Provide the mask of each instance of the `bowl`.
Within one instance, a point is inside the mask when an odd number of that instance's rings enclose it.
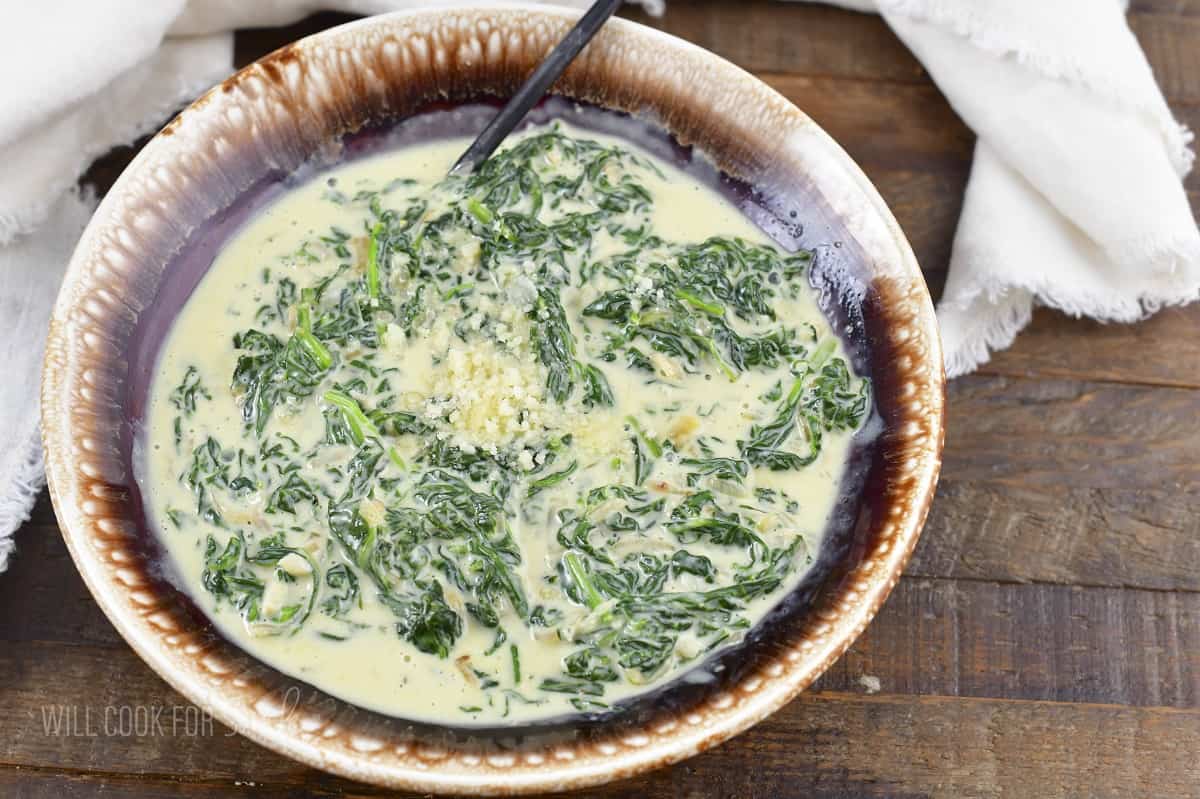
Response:
[[[48,481],[61,530],[79,571],[104,612],[137,653],[180,693],[253,741],[313,766],[369,783],[426,792],[509,794],[577,788],[623,778],[694,755],[750,727],[792,699],[840,656],[868,624],[898,579],[918,537],[935,490],[943,438],[944,376],[939,338],[930,297],[910,247],[874,187],[846,154],[803,112],[751,75],[694,45],[628,21],[612,20],[555,87],[557,93],[584,107],[631,115],[645,128],[669,133],[674,151],[708,167],[724,192],[783,244],[816,248],[813,278],[827,311],[845,335],[857,367],[872,375],[878,437],[862,454],[860,487],[842,506],[846,531],[823,550],[818,576],[760,625],[714,683],[661,691],[620,716],[480,731],[416,723],[361,709],[272,669],[225,640],[165,574],[134,477],[132,443],[165,327],[246,207],[262,200],[264,189],[317,158],[329,160],[420,112],[508,95],[575,21],[574,13],[539,6],[491,5],[402,12],[353,22],[289,45],[237,73],[189,106],[144,147],[102,202],[72,258],[51,322],[42,387],[42,419]],[[451,116],[470,128],[479,113]]]

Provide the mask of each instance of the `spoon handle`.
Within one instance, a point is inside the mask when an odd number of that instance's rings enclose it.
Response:
[[[449,172],[453,175],[462,175],[471,173],[488,158],[545,93],[618,8],[623,0],[597,0],[533,72],[525,82],[458,160]]]

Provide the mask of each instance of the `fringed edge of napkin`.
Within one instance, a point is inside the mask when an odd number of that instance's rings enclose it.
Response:
[[[13,415],[8,450],[0,454],[0,571],[4,571],[15,548],[14,535],[22,523],[26,521],[45,482],[40,426],[39,389],[43,363],[43,345],[53,302],[53,293],[44,296],[45,304],[37,306],[37,320],[17,323],[25,333],[40,328],[36,348],[30,351],[27,359],[7,364],[10,379],[27,388],[32,395],[29,405],[22,404],[21,413]],[[14,245],[19,250],[4,254],[13,258],[3,265],[12,271],[9,280],[28,280],[28,271],[45,272],[53,282],[52,289],[58,290],[58,277],[65,269],[66,261],[78,238],[97,206],[97,197],[90,187],[68,188],[48,212],[48,221],[61,235],[51,240],[34,233],[27,238],[19,237]]]
[[[0,505],[0,532],[0,543],[0,571],[4,571],[15,548],[14,533],[30,517],[32,509],[45,482],[39,424],[26,442],[15,445],[24,453],[15,470],[0,488],[0,495],[6,499]]]
[[[957,297],[939,302],[938,314],[941,327],[953,333],[945,338],[959,343],[945,350],[945,366],[948,378],[970,373],[989,361],[994,353],[1009,348],[1019,333],[1031,322],[1034,308],[1040,306],[1050,308],[1076,318],[1088,317],[1102,323],[1132,323],[1141,321],[1165,308],[1184,305],[1200,299],[1200,250],[1193,240],[1129,243],[1129,250],[1156,267],[1147,271],[1147,282],[1132,296],[1109,292],[1078,291],[1065,293],[1049,285],[1017,285],[1008,281],[990,280]],[[969,257],[977,262],[983,255],[977,249]]]

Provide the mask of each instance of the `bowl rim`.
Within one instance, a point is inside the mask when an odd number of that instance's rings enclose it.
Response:
[[[167,642],[180,632],[159,610],[144,584],[121,563],[119,538],[128,532],[111,506],[114,481],[95,454],[98,443],[77,429],[103,399],[103,388],[93,384],[80,348],[103,354],[110,343],[97,339],[89,325],[96,317],[123,309],[120,297],[97,297],[109,280],[129,279],[101,265],[95,254],[113,238],[136,233],[140,219],[127,217],[125,201],[136,197],[157,157],[180,153],[173,134],[193,117],[235,107],[241,96],[230,90],[258,77],[264,63],[286,52],[299,59],[315,59],[320,49],[361,34],[395,32],[407,24],[436,26],[455,13],[501,26],[541,25],[552,32],[572,24],[579,12],[530,3],[473,3],[406,10],[360,19],[314,34],[252,63],[195,101],[140,150],[104,198],[79,241],[53,311],[44,362],[41,404],[47,479],[59,526],[76,566],[104,613],[139,656],[177,691],[253,741],[302,762],[350,778],[409,790],[481,793],[524,793],[595,785],[682,760],[742,732],[793,699],[847,649],[874,616],[897,581],[919,537],[936,485],[944,436],[945,381],[940,341],[930,299],[912,250],[891,213],[867,177],[844,151],[799,109],[754,76],[694,44],[631,21],[615,18],[598,41],[606,47],[659,47],[669,58],[684,57],[735,84],[737,91],[780,104],[828,162],[822,181],[845,180],[858,205],[858,220],[881,224],[898,259],[893,262],[896,298],[908,304],[912,323],[892,345],[905,350],[917,395],[912,412],[924,418],[924,429],[912,431],[908,503],[894,508],[887,538],[865,571],[846,590],[836,612],[815,622],[826,629],[814,642],[774,664],[768,677],[756,673],[742,681],[758,683],[736,696],[714,697],[710,714],[663,729],[635,733],[622,740],[572,745],[570,758],[560,753],[540,759],[497,756],[481,764],[415,748],[386,752],[348,730],[336,747],[320,735],[298,736],[295,729],[273,715],[269,696],[249,703],[244,692],[228,695],[179,667],[179,654]],[[109,351],[104,357],[119,362],[122,353]]]

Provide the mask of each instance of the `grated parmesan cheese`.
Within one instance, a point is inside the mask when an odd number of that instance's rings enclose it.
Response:
[[[489,340],[475,340],[450,347],[442,361],[430,371],[424,414],[431,421],[445,420],[457,432],[462,443],[493,449],[499,445],[506,445],[553,424],[558,409],[547,404],[544,397],[545,373],[531,357],[518,357],[524,353],[502,350]]]

